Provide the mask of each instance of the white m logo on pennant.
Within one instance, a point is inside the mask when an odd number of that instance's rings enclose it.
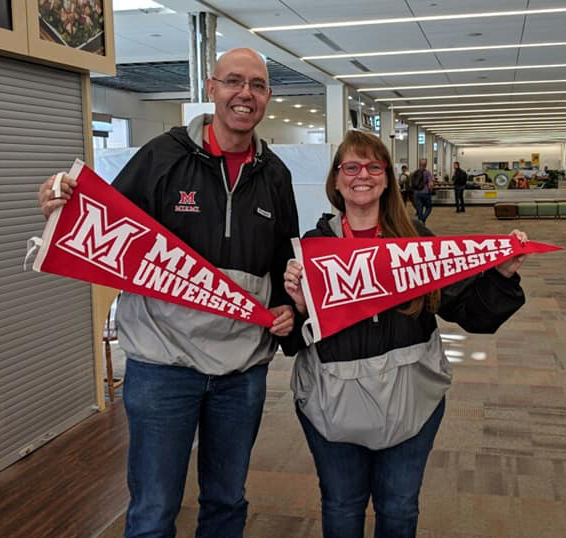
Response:
[[[133,241],[148,232],[148,228],[127,217],[122,218],[109,226],[106,206],[80,193],[80,215],[72,231],[58,240],[56,244],[59,248],[120,277],[124,278],[123,256]]]
[[[388,295],[388,293],[377,280],[373,263],[379,247],[376,246],[353,251],[347,264],[335,254],[311,259],[317,268],[321,270],[323,274],[326,288],[322,308],[327,308]]]

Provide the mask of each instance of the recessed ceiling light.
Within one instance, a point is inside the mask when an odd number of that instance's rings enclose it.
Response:
[[[293,105],[293,107],[298,109],[302,108],[303,105],[298,103],[297,103]]]
[[[548,64],[526,65],[503,66],[470,68],[457,68],[443,69],[423,70],[407,71],[385,72],[377,72],[358,74],[351,74],[335,75],[334,79],[349,79],[365,77],[402,76],[438,74],[453,73],[465,73],[487,71],[525,70],[530,69],[542,69],[561,68],[566,67],[566,63],[560,64]]]
[[[566,12],[566,7],[564,8],[552,8],[524,10],[467,13],[444,15],[405,17],[378,19],[369,19],[348,21],[330,22],[318,22],[311,24],[303,24],[279,26],[261,27],[251,28],[250,32],[288,31],[297,30],[308,30],[324,28],[334,28],[355,26],[376,25],[389,24],[432,21],[455,20],[485,18],[491,18],[501,16],[521,16],[541,14],[562,13]],[[480,32],[475,35],[482,35]]]
[[[284,99],[279,97],[278,97],[274,99],[276,100],[275,101],[279,103],[284,102]]]
[[[302,126],[303,124],[303,122],[297,122],[298,127],[299,126]]]
[[[386,56],[443,53],[489,50],[545,47],[560,46],[565,46],[566,42],[542,42],[540,43],[523,43],[499,45],[487,45],[479,46],[457,47],[432,48],[422,49],[410,49],[385,51],[365,52],[344,53],[321,55],[305,56],[300,59],[305,60],[337,59],[367,57]]]
[[[290,121],[290,119],[288,118],[286,118],[282,120],[286,123],[289,123]]]
[[[278,117],[274,115],[270,115],[269,114],[268,119],[275,119]]]
[[[479,97],[483,98],[509,96],[540,95],[562,94],[566,93],[566,89],[562,90],[554,91],[513,92],[489,93],[464,94],[454,95],[419,96],[415,97],[391,98],[383,98],[375,99],[376,102],[413,101],[427,100],[462,99]],[[397,109],[402,108],[410,108],[417,107],[420,105],[395,105],[391,108]],[[456,106],[458,105],[446,104],[437,104],[433,105],[421,105],[424,106]],[[492,102],[491,104],[496,104]]]
[[[353,99],[352,96],[348,96],[348,100],[352,100]]]
[[[439,108],[460,107],[458,106],[468,107],[502,105],[536,104],[555,103],[565,103],[566,100],[562,99],[551,99],[549,100],[522,100],[492,101],[461,103],[447,103],[429,104],[407,105],[400,105],[390,106],[389,109],[397,111],[406,109],[431,108]],[[457,96],[459,99],[465,96]],[[489,94],[483,96],[485,97],[489,96]]]
[[[174,13],[175,12],[163,6],[163,5],[152,0],[114,0],[113,5],[113,11],[147,10],[151,10],[155,11],[158,10],[162,12]]]
[[[486,82],[480,83],[476,82],[472,83],[451,83],[445,84],[425,85],[386,87],[374,87],[358,88],[358,91],[374,91],[378,92],[383,91],[414,90],[444,88],[466,87],[487,86],[516,85],[533,84],[537,85],[542,84],[562,83],[566,82],[566,79],[554,79],[552,80],[538,80],[516,81],[490,82]],[[402,97],[402,100],[410,100],[411,98]],[[380,101],[383,99],[376,99],[376,101]],[[450,98],[450,96],[445,96],[446,98]]]
[[[308,127],[310,128],[314,128],[314,125],[313,124],[309,124]]]
[[[316,113],[317,111],[317,109],[310,109],[309,112],[312,113]]]

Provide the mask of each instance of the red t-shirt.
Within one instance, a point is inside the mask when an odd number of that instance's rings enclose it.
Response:
[[[368,229],[362,230],[352,230],[352,233],[355,238],[374,238],[376,237],[377,227],[373,227]]]
[[[230,152],[222,151],[221,155],[225,158],[228,170],[228,174],[230,183],[230,189],[232,190],[240,172],[241,166],[250,160],[249,158],[251,153],[253,155],[253,149],[251,152],[249,149],[243,152]],[[211,145],[204,141],[204,149],[208,152],[214,155]]]

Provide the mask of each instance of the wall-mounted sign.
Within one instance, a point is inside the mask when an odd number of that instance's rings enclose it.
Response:
[[[103,73],[115,74],[115,66],[112,9],[110,0],[27,0],[27,9],[29,40],[29,52],[32,56],[65,65],[73,66],[85,70],[91,70]]]
[[[41,39],[58,43],[65,46],[90,52],[104,56],[104,16],[102,0],[37,0],[39,12],[39,26]]]

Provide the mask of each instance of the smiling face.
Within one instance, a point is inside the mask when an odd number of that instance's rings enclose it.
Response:
[[[206,81],[208,95],[215,104],[215,133],[219,128],[226,136],[237,135],[251,135],[255,127],[263,118],[267,104],[271,96],[271,89],[264,95],[250,92],[250,84],[245,84],[243,88],[230,89],[223,81],[236,78],[248,81],[263,81],[268,85],[268,77],[266,65],[258,55],[250,49],[234,49],[221,56],[216,66],[214,77]]]
[[[351,210],[367,209],[379,204],[379,200],[388,183],[386,171],[378,175],[372,175],[368,173],[367,168],[362,168],[357,174],[352,176],[345,174],[342,168],[338,170],[336,176],[336,188],[343,197],[346,211]],[[368,156],[362,157],[351,151],[345,151],[341,163],[356,162],[360,164],[365,164],[381,159],[377,156],[371,158]]]

